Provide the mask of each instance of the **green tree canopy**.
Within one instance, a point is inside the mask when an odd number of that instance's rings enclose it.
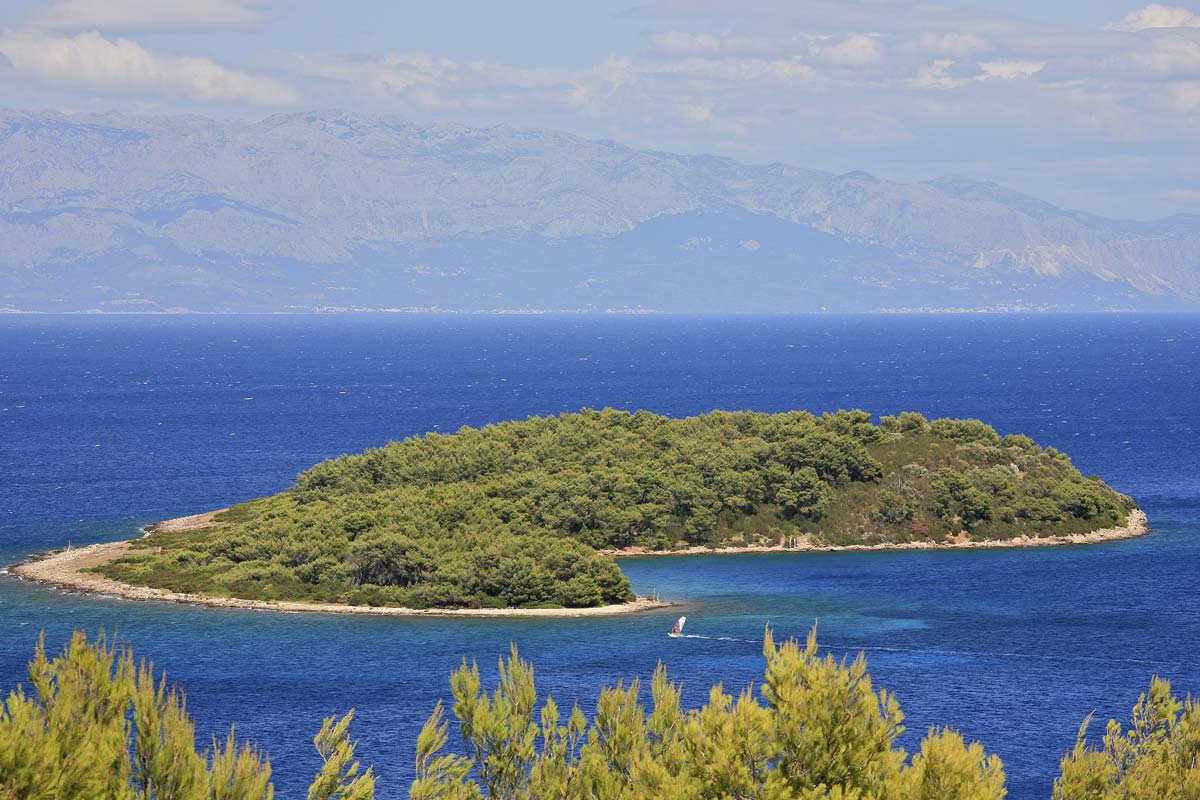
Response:
[[[799,411],[774,414],[720,411],[683,419],[605,409],[430,434],[317,464],[280,494],[239,505],[219,517],[221,526],[184,534],[157,534],[134,543],[134,553],[101,569],[106,575],[133,584],[262,600],[300,600],[417,607],[586,606],[626,602],[631,589],[616,564],[595,551],[629,548],[670,549],[694,545],[777,544],[807,534],[813,542],[831,545],[944,541],[949,534],[985,539],[1086,532],[1123,523],[1133,503],[1095,478],[1085,478],[1056,450],[1043,450],[1025,436],[1002,436],[979,420],[934,420],[909,412],[873,425],[863,410],[817,416]]]

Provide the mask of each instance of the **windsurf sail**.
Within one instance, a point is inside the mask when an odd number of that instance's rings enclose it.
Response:
[[[681,616],[675,623],[668,636],[677,637],[682,635],[683,628],[686,622],[686,616]]]

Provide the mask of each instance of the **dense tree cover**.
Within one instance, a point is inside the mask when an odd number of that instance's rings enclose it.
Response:
[[[603,690],[590,718],[577,706],[564,715],[550,697],[539,705],[533,668],[516,653],[501,661],[498,685],[488,693],[476,665],[465,664],[450,677],[455,745],[443,706],[439,704],[416,739],[416,775],[409,792],[411,800],[700,800],[727,798],[774,800],[999,800],[1005,796],[1005,775],[1000,761],[950,728],[932,728],[911,757],[895,746],[904,718],[894,695],[874,688],[863,657],[840,661],[818,651],[815,630],[803,644],[792,639],[777,646],[768,631],[764,644],[766,667],[761,687],[745,689],[735,698],[717,684],[701,708],[683,710],[680,690],[659,667],[650,683],[648,708],[638,681]],[[199,752],[182,693],[146,664],[135,667],[132,652],[76,633],[61,655],[48,660],[40,643],[29,670],[32,696],[20,685],[0,707],[0,800],[270,800],[273,796],[268,757],[233,736]],[[1054,785],[1053,800],[1193,800],[1200,795],[1200,703],[1173,695],[1169,683],[1156,678],[1134,708],[1129,727],[1112,720],[1098,747],[1086,740],[1087,720]],[[308,800],[374,800],[376,777],[355,760],[349,714],[327,719],[313,741],[323,761],[307,793]]]
[[[1168,681],[1155,677],[1147,694],[1143,694],[1133,709],[1130,725],[1126,728],[1111,719],[1098,749],[1087,742],[1086,735],[1091,719],[1090,715],[1081,726],[1075,748],[1062,759],[1060,778],[1055,783],[1053,800],[1149,800],[1156,797],[1165,800],[1190,800],[1200,797],[1200,704],[1190,697],[1180,700],[1172,691]]]
[[[942,541],[950,534],[987,539],[1083,532],[1123,523],[1133,503],[1095,477],[1084,478],[1065,455],[1020,435],[1002,436],[979,420],[927,420],[910,412],[872,424],[864,411],[843,411],[835,414],[719,412],[683,419],[608,409],[497,424],[447,435],[433,433],[315,465],[283,493],[237,506],[222,517],[227,526],[198,533],[153,536],[139,544],[141,551],[102,569],[125,582],[259,599],[299,599],[418,607],[489,606],[589,606],[629,600],[629,585],[613,562],[596,556],[596,549],[794,543],[804,535],[817,544]]]
[[[1005,797],[1005,776],[999,759],[949,729],[932,729],[912,760],[895,745],[904,717],[893,694],[874,689],[862,655],[850,663],[818,652],[815,630],[803,645],[792,639],[777,647],[768,631],[764,645],[766,668],[761,689],[746,688],[736,698],[714,685],[704,706],[691,712],[680,707],[681,691],[660,665],[650,683],[650,708],[643,706],[639,681],[604,690],[589,721],[577,706],[564,718],[551,698],[538,708],[533,668],[515,652],[500,664],[499,686],[490,694],[482,690],[478,667],[465,665],[452,676],[453,711],[466,755],[447,752],[448,725],[440,705],[428,720],[417,742],[417,777],[411,789],[412,800],[451,800],[559,798],[566,800],[700,800],[704,798],[757,798],[764,800],[1000,800]]]
[[[213,741],[209,749],[197,750],[194,723],[186,712],[184,696],[145,662],[135,666],[132,650],[108,645],[102,633],[92,644],[82,632],[76,632],[62,654],[49,660],[41,641],[28,668],[32,697],[19,685],[0,707],[0,797],[4,800],[271,800],[274,794],[268,757],[248,744],[238,745],[232,728],[225,742]],[[371,770],[361,771],[348,735],[352,712],[341,719],[329,718],[313,741],[324,762],[308,793],[308,800],[372,800],[376,780]]]

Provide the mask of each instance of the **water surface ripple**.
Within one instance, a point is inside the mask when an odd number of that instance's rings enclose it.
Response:
[[[114,628],[185,687],[204,738],[232,723],[272,753],[282,798],[299,798],[317,764],[310,740],[322,717],[356,706],[360,754],[382,774],[381,797],[405,797],[416,731],[464,656],[489,669],[512,640],[537,664],[542,691],[588,704],[600,684],[649,674],[660,659],[685,686],[685,701],[698,704],[717,680],[733,692],[761,676],[760,632],[802,635],[818,619],[823,642],[836,653],[866,652],[876,683],[896,691],[908,718],[904,744],[910,750],[932,724],[951,723],[1004,758],[1014,800],[1046,799],[1060,758],[1086,712],[1123,716],[1154,673],[1169,676],[1181,691],[1200,691],[1200,316],[676,317],[0,317],[0,561],[7,563],[39,549],[124,537],[137,525],[283,489],[298,471],[321,459],[425,431],[602,406],[686,415],[717,408],[762,410],[864,408],[879,414],[915,409],[928,414],[978,417],[1067,451],[1085,473],[1097,473],[1145,507],[1156,534],[1141,540],[1070,549],[720,556],[623,562],[635,586],[684,602],[695,639],[668,640],[669,613],[573,620],[378,619],[218,610],[67,595],[0,578],[0,692],[17,684],[40,630],[56,649],[74,628]]]

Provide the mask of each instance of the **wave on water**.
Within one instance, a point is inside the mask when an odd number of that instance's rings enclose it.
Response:
[[[831,645],[826,643],[822,645],[825,649],[836,650],[934,655],[957,657],[1028,659],[1076,662],[1126,663],[1156,666],[1160,663],[1152,660],[1129,658],[1118,658],[1098,656],[1041,654],[999,651],[985,651],[951,650],[935,648],[910,648],[882,646]]]
[[[996,651],[982,651],[950,650],[938,648],[910,648],[876,645],[831,644],[823,643],[821,648],[830,651],[857,651],[956,657],[1023,659],[1078,662],[1123,663],[1153,666],[1160,666],[1159,662],[1153,660],[1132,658],[1076,655],[1061,655]],[[682,634],[670,638],[746,643],[760,645],[762,641],[726,636],[710,636],[698,634]]]

